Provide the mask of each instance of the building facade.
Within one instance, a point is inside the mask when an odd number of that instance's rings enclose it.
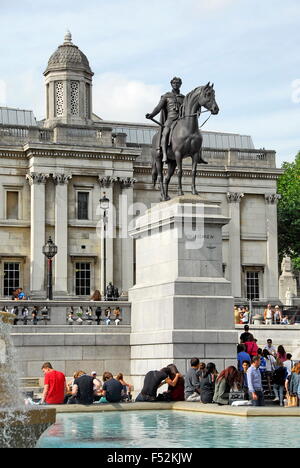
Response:
[[[101,119],[92,113],[92,72],[87,58],[73,42],[69,32],[63,43],[50,58],[45,73],[46,118],[37,123],[32,112],[0,107],[0,298],[10,297],[13,289],[21,287],[32,297],[44,298],[46,287],[46,262],[41,249],[50,235],[58,247],[58,253],[54,260],[54,298],[88,298],[95,289],[104,290],[103,280],[104,262],[102,213],[98,202],[104,192],[111,202],[108,217],[106,252],[106,279],[113,282],[125,296],[135,281],[135,243],[127,234],[136,218],[153,204],[160,202],[160,191],[152,187],[151,140],[158,128],[154,125],[113,122]],[[232,293],[235,298],[262,299],[278,299],[277,217],[277,179],[281,171],[276,169],[275,152],[263,149],[255,149],[250,136],[204,131],[203,156],[209,165],[198,167],[197,185],[203,199],[220,202],[223,214],[231,218],[230,224],[223,229],[223,262],[224,276],[232,282]],[[191,189],[191,163],[188,159],[184,166],[183,188],[187,194]],[[170,193],[174,197],[177,187],[176,175],[170,187]]]

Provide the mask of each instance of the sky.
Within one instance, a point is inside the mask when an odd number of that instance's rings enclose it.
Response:
[[[77,0],[53,0],[46,2],[35,0],[0,0],[0,105],[33,110],[38,120],[45,117],[45,93],[43,72],[51,55],[63,41],[66,30],[71,30],[74,43],[86,54],[95,75],[93,81],[93,111],[107,121],[145,122],[145,114],[152,111],[162,94],[170,89],[170,79],[178,75],[183,79],[182,94],[210,81],[214,82],[220,113],[209,120],[203,129],[251,135],[256,147],[276,150],[278,168],[285,161],[293,161],[300,148],[300,0],[90,0],[85,2]]]

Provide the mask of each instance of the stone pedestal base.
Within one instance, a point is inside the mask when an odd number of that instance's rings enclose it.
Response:
[[[131,233],[136,239],[137,284],[129,291],[129,299],[132,303],[131,364],[131,373],[135,386],[140,388],[144,376],[149,370],[158,369],[172,362],[176,364],[180,371],[185,373],[190,364],[190,358],[196,357],[205,362],[215,362],[219,370],[236,363],[236,346],[238,338],[233,325],[233,300],[230,282],[223,278],[222,263],[222,242],[221,227],[230,220],[220,214],[220,204],[200,201],[199,197],[183,196],[166,203],[159,204],[137,220],[136,229]]]

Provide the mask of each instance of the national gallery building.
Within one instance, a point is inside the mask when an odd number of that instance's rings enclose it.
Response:
[[[160,200],[160,191],[152,186],[151,141],[158,128],[154,125],[108,121],[93,114],[92,86],[93,74],[88,59],[72,41],[70,33],[50,58],[44,74],[46,102],[45,119],[37,122],[32,111],[0,107],[0,298],[9,298],[13,290],[21,286],[31,298],[45,298],[47,267],[43,247],[50,235],[59,249],[54,259],[54,298],[88,299],[96,288],[103,292],[104,253],[102,214],[98,201],[105,193],[110,202],[106,250],[106,280],[116,285],[124,298],[135,283],[135,241],[127,233],[134,224],[134,219]],[[278,296],[277,218],[277,179],[281,172],[276,166],[275,151],[255,148],[250,136],[204,131],[203,157],[209,164],[198,166],[197,187],[202,199],[220,203],[223,215],[230,217],[230,223],[223,228],[223,276],[232,282],[232,293],[235,298],[262,299],[275,300]],[[187,195],[191,190],[191,159],[186,160],[183,173],[183,189]],[[175,175],[170,186],[170,196],[176,196],[177,180]]]

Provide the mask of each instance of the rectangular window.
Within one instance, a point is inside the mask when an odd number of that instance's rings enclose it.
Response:
[[[260,287],[259,282],[260,284],[259,278],[259,274],[261,274],[257,271],[247,271],[246,274],[246,282],[247,294],[247,298],[253,300],[258,300],[260,297]]]
[[[7,191],[6,194],[6,219],[17,220],[19,217],[19,192],[17,191]]]
[[[89,192],[78,192],[77,195],[77,219],[80,220],[88,220],[89,218]]]
[[[90,296],[91,292],[91,263],[79,262],[78,261],[75,265],[75,292],[76,296]]]
[[[5,262],[4,265],[4,296],[12,296],[13,291],[18,288],[20,287],[20,263],[10,262]]]

